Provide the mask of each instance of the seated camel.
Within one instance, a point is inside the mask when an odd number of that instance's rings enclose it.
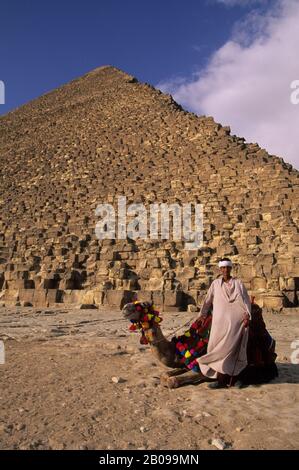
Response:
[[[212,315],[208,315],[205,319],[197,319],[185,333],[178,337],[174,337],[170,340],[166,339],[162,332],[160,325],[162,319],[152,302],[145,302],[135,301],[124,306],[122,312],[125,318],[131,322],[130,331],[141,331],[141,344],[149,344],[154,355],[164,366],[173,369],[161,377],[161,383],[171,388],[176,388],[183,385],[209,381],[201,372],[196,359],[206,353],[212,319]],[[248,366],[238,376],[229,378],[229,387],[235,383],[247,385],[253,383],[264,383],[275,378],[278,374],[275,362],[276,357],[275,350],[275,342],[266,329],[262,316],[261,308],[252,299],[251,320],[249,326],[249,335],[247,352],[248,360]]]

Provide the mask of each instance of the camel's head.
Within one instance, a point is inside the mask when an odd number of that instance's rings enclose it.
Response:
[[[142,336],[140,340],[141,344],[147,344],[152,342],[153,331],[156,331],[158,324],[163,320],[160,316],[158,311],[156,311],[154,306],[152,302],[143,302],[135,301],[127,304],[123,307],[122,312],[125,318],[129,320],[132,324],[129,331],[134,331],[141,330]]]
[[[137,301],[129,303],[128,303],[123,307],[122,312],[123,316],[128,320],[136,322],[139,322],[145,313],[150,312],[153,307],[153,306],[152,302],[142,302]]]

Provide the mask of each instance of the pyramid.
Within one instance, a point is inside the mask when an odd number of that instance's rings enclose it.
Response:
[[[118,308],[133,298],[153,300],[160,309],[176,311],[201,302],[211,282],[218,275],[218,259],[227,255],[234,263],[233,275],[241,278],[249,291],[264,308],[279,309],[298,305],[299,285],[299,235],[298,230],[299,172],[281,158],[269,154],[256,143],[245,143],[245,139],[232,135],[229,128],[216,123],[212,117],[200,116],[187,112],[168,95],[112,66],[102,66],[40,97],[0,118],[0,305],[42,306],[84,306],[89,305]],[[117,238],[99,239],[95,229],[98,219],[96,212],[97,205],[107,203],[116,207],[119,196],[126,196],[127,204],[142,203],[147,209],[152,203],[181,204],[192,202],[203,206],[203,244],[195,249],[186,250],[183,240]]]

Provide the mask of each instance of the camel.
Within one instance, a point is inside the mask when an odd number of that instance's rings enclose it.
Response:
[[[161,318],[151,302],[136,302],[125,304],[122,310],[123,316],[132,322],[131,331],[141,330],[142,336],[140,340],[141,344],[149,344],[153,354],[162,365],[173,370],[166,372],[161,378],[161,383],[169,388],[176,388],[183,385],[199,383],[205,381],[210,381],[199,371],[190,370],[186,365],[181,362],[176,345],[175,338],[169,341],[163,334],[160,325]],[[203,348],[198,357],[204,354],[207,348]],[[195,326],[201,327],[201,322],[199,321]],[[209,319],[206,323],[210,324]]]
[[[153,354],[164,367],[172,369],[161,376],[161,384],[170,388],[175,388],[185,385],[211,381],[201,373],[196,358],[206,354],[209,332],[213,315],[209,315],[204,319],[197,319],[185,333],[177,338],[173,337],[170,341],[164,336],[160,326],[161,318],[159,313],[155,308],[152,302],[145,302],[135,301],[125,305],[122,310],[123,317],[131,322],[130,331],[140,330],[142,335],[140,340],[141,344],[149,344]],[[275,342],[266,329],[262,316],[262,311],[252,297],[251,310],[252,318],[249,331],[248,366],[239,376],[243,383],[266,383],[279,375],[275,362],[276,357],[275,350]],[[229,387],[238,381],[238,377],[231,377]]]

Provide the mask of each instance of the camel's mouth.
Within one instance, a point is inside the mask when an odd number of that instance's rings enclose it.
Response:
[[[128,303],[123,307],[122,312],[123,315],[125,319],[132,321],[138,322],[145,314],[145,313],[149,312],[152,307],[152,302],[140,302],[136,301],[134,302]]]
[[[138,305],[133,302],[132,303],[128,303],[125,305],[124,306],[122,310],[122,313],[125,319],[139,321],[140,318],[142,314],[142,310],[138,311],[136,308],[137,306]]]

